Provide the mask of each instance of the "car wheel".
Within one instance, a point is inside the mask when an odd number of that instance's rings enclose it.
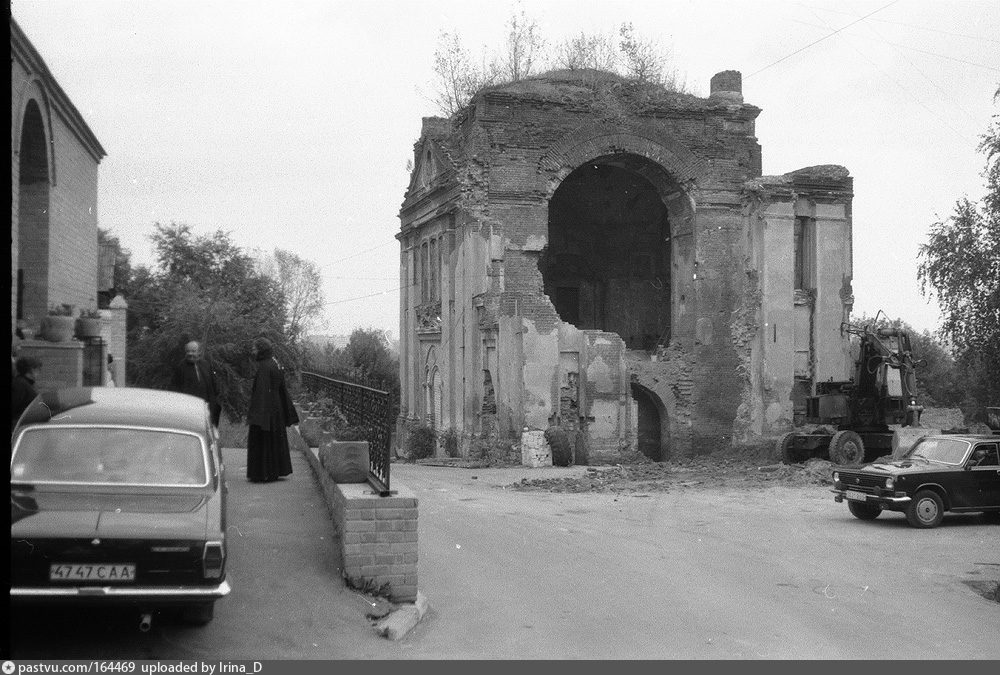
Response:
[[[776,445],[779,456],[785,464],[791,464],[800,462],[799,453],[794,444],[795,439],[798,434],[795,432],[788,432],[779,438]]]
[[[944,508],[942,499],[936,492],[929,490],[921,490],[914,495],[906,510],[906,516],[910,526],[921,528],[933,528],[940,524],[943,518]]]
[[[829,454],[830,460],[836,464],[844,465],[857,464],[863,463],[865,452],[861,437],[856,432],[848,430],[835,432],[831,440],[829,446]]]
[[[877,504],[871,504],[860,502],[848,501],[848,506],[850,513],[860,520],[873,520],[879,516],[882,511],[882,507]]]
[[[205,625],[212,621],[214,614],[214,602],[201,603],[184,607],[181,613],[181,619],[186,623],[201,626]]]

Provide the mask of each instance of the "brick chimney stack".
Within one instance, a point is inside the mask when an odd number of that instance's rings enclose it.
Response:
[[[743,103],[742,86],[742,76],[740,71],[729,70],[720,72],[712,77],[710,83],[710,98],[719,98],[728,100],[735,103]]]

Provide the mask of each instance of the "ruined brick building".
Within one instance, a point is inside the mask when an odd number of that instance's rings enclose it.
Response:
[[[762,110],[743,102],[740,72],[726,71],[713,76],[709,98],[673,93],[596,71],[559,71],[483,91],[451,119],[424,118],[409,186],[401,210],[401,389],[400,438],[417,423],[456,432],[464,455],[475,438],[500,439],[514,444],[554,426],[569,432],[578,463],[613,460],[635,449],[656,460],[763,442],[790,428],[817,381],[849,379],[848,343],[838,329],[852,307],[852,180],[842,166],[814,166],[778,176],[763,176],[754,122]]]

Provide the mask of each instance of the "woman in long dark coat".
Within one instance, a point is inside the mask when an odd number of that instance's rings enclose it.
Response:
[[[247,477],[251,482],[269,482],[292,473],[289,447],[285,428],[298,423],[299,419],[288,393],[282,369],[274,358],[270,341],[264,338],[254,340],[254,355],[258,365],[253,385],[247,421],[249,426],[248,438]]]

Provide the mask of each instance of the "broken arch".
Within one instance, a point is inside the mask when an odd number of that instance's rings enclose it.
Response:
[[[644,157],[628,153],[616,153],[591,159],[570,172],[556,188],[548,204],[548,243],[539,261],[546,295],[550,298],[561,320],[580,328],[613,332],[621,336],[629,349],[649,351],[669,342],[672,322],[672,268],[674,232],[689,209],[684,191],[662,166]]]

